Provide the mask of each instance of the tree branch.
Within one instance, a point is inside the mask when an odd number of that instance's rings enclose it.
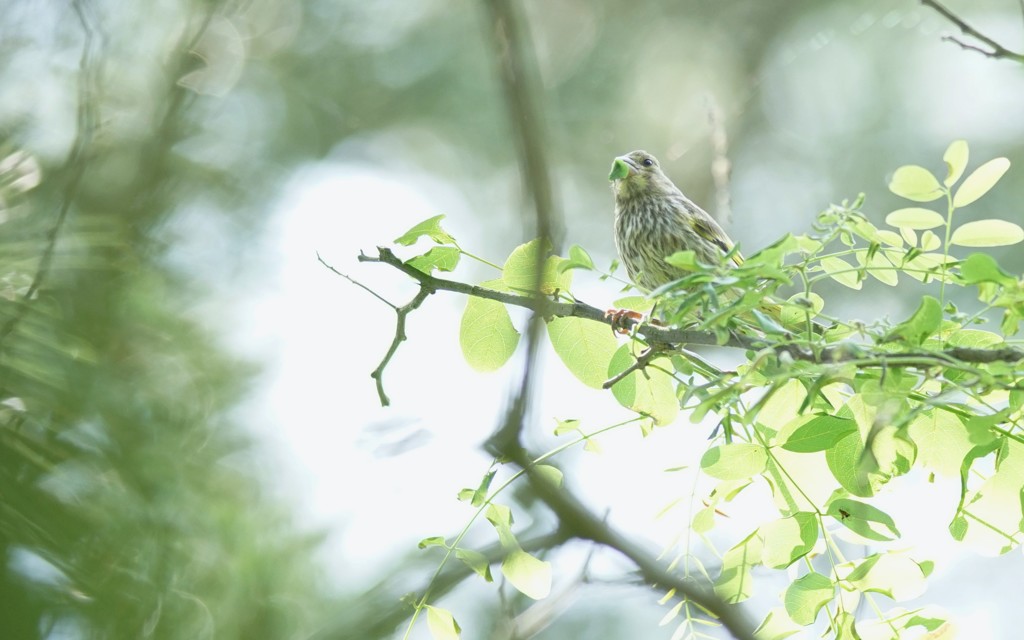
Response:
[[[532,463],[533,459],[525,449],[520,448],[505,452],[513,462],[524,468],[533,489],[558,518],[562,530],[578,538],[588,540],[616,550],[634,563],[646,583],[654,585],[663,592],[674,591],[679,597],[692,601],[716,617],[734,637],[740,640],[754,640],[753,627],[740,608],[725,602],[711,590],[663,568],[655,555],[635,544],[585,507],[576,496],[564,487],[553,484],[550,479],[535,468]]]
[[[952,347],[942,350],[917,350],[898,352],[867,351],[869,347],[850,343],[842,343],[826,347],[816,347],[801,343],[770,344],[766,339],[733,333],[725,343],[720,343],[715,332],[678,329],[651,324],[626,317],[618,321],[618,326],[636,334],[652,345],[677,345],[682,344],[716,346],[750,350],[772,349],[778,354],[797,360],[821,364],[855,362],[864,366],[886,365],[892,367],[930,367],[955,365],[959,363],[982,364],[997,362],[1016,363],[1024,360],[1024,350],[1015,347],[985,348]],[[358,261],[382,263],[395,268],[416,280],[432,292],[447,291],[493,300],[509,305],[530,309],[546,317],[576,317],[603,323],[613,327],[613,320],[607,317],[605,311],[582,302],[564,302],[495,290],[437,277],[424,273],[402,261],[388,248],[378,246],[378,256],[360,255]]]
[[[405,328],[407,316],[413,311],[419,308],[429,295],[435,291],[421,282],[421,288],[413,299],[405,305],[394,308],[396,315],[396,328],[394,337],[388,350],[378,366],[371,374],[375,382],[381,405],[386,407],[390,405],[390,400],[384,391],[383,382],[383,372],[397,351],[400,344],[407,339]]]
[[[921,0],[922,4],[932,8],[961,30],[962,33],[979,41],[991,49],[985,49],[976,45],[964,42],[953,36],[947,36],[942,39],[952,42],[965,49],[976,51],[990,58],[1002,58],[1014,60],[1024,64],[1024,53],[1019,53],[1008,49],[968,24],[961,18],[936,0]]]

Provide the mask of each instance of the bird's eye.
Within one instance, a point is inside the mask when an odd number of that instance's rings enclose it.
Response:
[[[654,165],[654,160],[650,158],[646,158],[642,160],[642,165],[646,167],[650,167]]]

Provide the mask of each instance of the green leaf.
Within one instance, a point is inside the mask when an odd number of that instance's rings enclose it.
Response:
[[[883,252],[877,251],[872,253],[867,250],[858,250],[855,255],[859,264],[864,267],[867,273],[881,282],[889,286],[896,286],[898,283],[898,278],[897,271],[893,268],[893,264],[889,261]]]
[[[550,465],[538,464],[533,467],[533,470],[542,476],[554,486],[561,486],[564,476],[560,469]]]
[[[461,256],[461,251],[455,247],[433,247],[423,255],[417,256],[406,261],[406,264],[415,268],[420,271],[429,275],[436,269],[446,272],[450,272],[454,270],[458,263]]]
[[[609,181],[620,180],[626,178],[629,174],[630,169],[626,162],[620,158],[616,158],[613,163],[609,176]]]
[[[819,531],[816,514],[809,512],[799,512],[791,516],[773,521],[761,526],[759,532],[763,540],[762,563],[768,567],[778,569],[786,568],[798,559],[809,553],[813,548],[817,540]]]
[[[407,246],[414,244],[421,236],[429,236],[436,244],[456,244],[455,239],[441,228],[440,221],[446,216],[442,215],[438,215],[423,221],[414,226],[404,234],[393,241],[397,244]]]
[[[541,560],[518,548],[507,555],[501,566],[502,573],[505,577],[518,591],[535,600],[543,599],[550,594],[552,579],[552,568],[550,563]]]
[[[915,229],[920,230],[930,229],[944,225],[946,221],[941,215],[930,209],[916,207],[899,209],[892,212],[887,215],[885,220],[887,224],[894,227]]]
[[[954,195],[953,202],[954,207],[960,208],[972,203],[984,195],[994,186],[1010,167],[1010,161],[1003,156],[989,161],[979,167],[966,178]]]
[[[915,165],[907,165],[897,168],[889,184],[890,191],[897,195],[913,201],[924,202],[934,201],[942,196],[944,192],[942,187],[936,177],[925,168]]]
[[[919,615],[915,615],[907,620],[903,628],[908,629],[915,626],[920,626],[931,632],[943,626],[949,624],[947,620],[941,618],[927,617]],[[945,637],[945,635],[940,636],[934,635],[930,637],[937,639]],[[948,640],[952,640],[954,636],[950,635]]]
[[[971,434],[962,420],[953,414],[936,409],[913,419],[907,429],[907,434],[918,447],[918,460],[923,467],[940,475],[950,477],[958,475],[965,458],[978,442],[973,442]]]
[[[753,594],[753,580],[750,569],[761,562],[762,544],[760,539],[755,532],[726,552],[722,560],[721,573],[715,583],[714,589],[717,595],[728,603],[733,604],[747,600]]]
[[[569,250],[569,259],[574,263],[588,269],[594,269],[594,264],[588,252],[584,248],[577,244],[573,244]]]
[[[987,331],[974,329],[962,329],[949,335],[946,341],[948,346],[978,349],[990,348],[1003,345],[1005,341],[1001,335]]]
[[[440,536],[432,536],[422,539],[418,544],[418,548],[423,549],[433,546],[446,546],[446,541],[444,537]]]
[[[434,640],[458,640],[461,636],[461,628],[455,620],[453,616],[449,611],[429,605],[425,605],[427,610],[427,622],[431,635]]]
[[[700,270],[701,266],[697,261],[694,250],[685,250],[676,252],[664,258],[665,262],[686,271],[691,271]]]
[[[886,340],[902,340],[913,346],[918,346],[937,331],[942,321],[942,310],[939,301],[932,296],[924,295],[918,308],[910,318],[893,328]]]
[[[896,601],[906,601],[917,597],[923,593],[926,587],[926,575],[919,564],[907,556],[895,553],[871,555],[858,565],[846,578],[854,587],[863,592],[875,592],[880,593]]]
[[[547,325],[548,335],[554,350],[568,370],[587,386],[600,389],[607,378],[607,374],[612,358],[619,346],[613,333],[606,324],[576,317],[561,317],[552,319]]]
[[[706,533],[710,531],[714,528],[714,523],[715,509],[712,507],[706,507],[699,510],[692,520],[691,526],[693,531],[697,533]]]
[[[1016,465],[1008,465],[1006,474],[999,477],[1005,463],[998,466],[997,473],[984,482],[972,496],[968,489],[968,481],[974,462],[991,454],[1003,446],[1003,439],[997,439],[973,447],[964,458],[960,468],[961,495],[954,517],[949,527],[951,535],[957,540],[965,541],[968,533],[972,533],[972,544],[988,551],[1005,552],[1007,548],[1006,533],[1000,532],[998,524],[1013,525],[1014,532],[1019,529],[1020,509],[1019,492],[1024,480],[1020,473],[1012,473],[1014,466],[1021,468],[1021,446],[1017,444]],[[965,511],[985,523],[979,526],[970,527],[964,516]],[[1013,445],[1007,442],[1007,451]]]
[[[835,640],[863,640],[856,628],[856,617],[848,611],[837,611],[834,626],[836,630],[835,636]]]
[[[746,443],[734,443],[717,446],[707,450],[702,457],[700,464],[703,471],[710,476],[723,480],[736,480],[748,478],[758,474],[765,470],[768,459],[767,452],[763,446]]]
[[[802,453],[807,453],[826,450],[834,446],[842,439],[852,433],[857,432],[857,424],[853,419],[836,417],[831,415],[818,415],[795,430],[781,446],[787,450]]]
[[[515,351],[521,336],[513,325],[509,314],[504,304],[493,300],[470,296],[460,324],[460,345],[465,359],[472,368],[483,373],[496,370],[505,364]],[[497,288],[502,286],[501,281],[489,281],[480,285],[489,288]]]
[[[821,608],[833,599],[835,591],[834,583],[827,576],[812,571],[792,582],[785,592],[783,600],[786,612],[795,623],[805,626],[813,624]]]
[[[859,430],[847,434],[834,445],[825,451],[826,463],[834,478],[839,482],[841,486],[855,496],[864,497],[869,497],[875,494],[879,480],[868,472],[861,470],[860,465],[864,452],[864,445]]]
[[[930,230],[926,230],[921,235],[920,248],[924,251],[937,251],[942,245],[942,239],[936,234]]]
[[[549,250],[548,243],[536,239],[515,248],[504,263],[502,273],[502,281],[512,292],[533,292],[537,286],[539,274],[540,292],[548,295],[553,294],[556,290],[565,291],[570,288],[572,271],[559,272],[558,266],[564,260],[556,256],[549,256],[542,258],[542,254],[547,254]],[[543,271],[538,274],[538,264],[543,264]]]
[[[965,284],[976,284],[984,282],[992,282],[1003,285],[1009,285],[1015,282],[1014,277],[1002,270],[996,261],[991,255],[980,253],[973,253],[960,264],[960,279]]]
[[[810,292],[807,294],[795,294],[788,299],[787,304],[783,306],[780,312],[780,320],[784,325],[794,327],[800,327],[802,323],[805,323],[808,316],[813,318],[820,314],[824,306],[824,300],[818,293]]]
[[[649,416],[659,425],[665,425],[674,421],[679,411],[679,405],[675,391],[675,381],[671,374],[666,372],[673,370],[669,358],[656,358],[642,371],[634,371],[611,387],[612,393],[620,404],[638,413]],[[608,367],[609,378],[625,370],[635,362],[629,344],[624,344],[615,352]]]
[[[564,420],[556,419],[556,427],[554,433],[557,437],[568,433],[572,433],[580,430],[580,420],[576,419],[570,419]]]
[[[838,498],[829,503],[827,513],[852,531],[865,538],[878,541],[889,541],[900,537],[900,533],[889,515],[873,506],[852,499]]]
[[[646,296],[627,296],[614,300],[613,304],[616,309],[626,309],[643,313],[649,312],[655,306],[655,301]]]
[[[795,634],[801,632],[801,627],[792,621],[783,607],[776,607],[771,609],[765,618],[755,631],[754,633],[756,640],[782,640]]]
[[[477,488],[474,491],[470,501],[472,506],[477,507],[483,505],[488,495],[490,485],[497,471],[492,469],[485,474]]]
[[[458,548],[456,551],[456,557],[472,570],[483,578],[488,582],[493,582],[493,577],[490,570],[490,563],[486,556],[479,552],[473,550]]]
[[[519,547],[514,535],[511,530],[513,519],[510,508],[504,505],[492,502],[487,507],[484,513],[485,517],[494,527],[498,535],[499,540],[504,548],[510,550],[518,549]]]
[[[829,256],[821,259],[820,264],[823,270],[839,283],[852,289],[858,290],[862,288],[862,284],[858,275],[857,269],[843,259]]]
[[[881,242],[893,247],[902,248],[905,242],[902,236],[895,232],[887,230],[878,230],[878,237]]]
[[[969,156],[969,151],[967,142],[963,140],[956,140],[950,144],[944,154],[943,159],[947,166],[947,176],[943,183],[948,187],[952,186],[963,174],[967,164]]]
[[[966,223],[955,229],[950,239],[950,244],[969,247],[986,247],[1005,246],[1015,244],[1024,240],[1024,230],[1018,225],[1008,221],[997,219],[986,219]]]
[[[904,273],[921,281],[928,281],[931,277],[940,280],[944,277],[944,271],[943,266],[957,261],[951,257],[938,253],[923,253],[915,256],[904,263]],[[927,272],[931,273],[922,273],[922,271]]]

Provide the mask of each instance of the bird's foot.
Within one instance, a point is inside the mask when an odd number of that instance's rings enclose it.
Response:
[[[645,316],[639,312],[627,309],[610,309],[605,312],[605,318],[611,319],[611,326],[613,331],[620,334],[626,335],[631,333],[633,327],[645,321]],[[655,318],[651,318],[648,320],[652,325],[659,326],[665,326],[661,321]]]

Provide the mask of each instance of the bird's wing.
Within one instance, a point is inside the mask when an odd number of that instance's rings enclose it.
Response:
[[[699,213],[693,217],[693,228],[704,239],[716,245],[722,249],[723,253],[727,253],[733,249],[734,244],[729,237],[719,225],[707,213],[698,209]],[[732,254],[732,260],[738,266],[743,263],[743,257],[738,251]]]

